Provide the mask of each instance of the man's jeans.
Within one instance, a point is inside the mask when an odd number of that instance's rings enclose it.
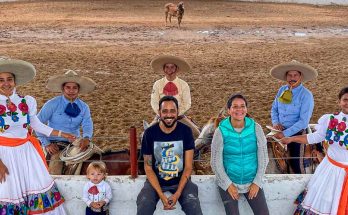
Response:
[[[178,200],[180,204],[182,209],[186,215],[202,215],[202,212],[198,196],[198,186],[189,180],[188,181],[183,190],[181,195]],[[146,180],[142,189],[137,198],[137,215],[152,215],[156,209],[156,207],[159,197],[157,193],[153,188],[149,181]],[[175,185],[171,186],[161,186],[163,192],[170,191],[173,195],[177,189],[179,185]]]
[[[290,143],[289,143],[287,147],[288,147],[290,158],[289,162],[290,166],[292,169],[294,174],[302,174],[301,167],[301,163],[299,158],[301,155],[301,145],[300,143],[292,142]],[[304,134],[304,133],[302,129],[301,131],[293,135],[294,136],[298,136]]]

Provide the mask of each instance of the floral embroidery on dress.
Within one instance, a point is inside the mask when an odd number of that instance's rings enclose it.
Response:
[[[33,131],[30,125],[30,118],[28,113],[27,116],[27,123],[25,123],[23,124],[23,128],[27,128],[30,135],[31,134],[32,134]]]
[[[27,118],[27,123],[25,123],[23,124],[23,128],[27,128],[30,134],[31,132],[32,134],[30,123],[30,118],[28,112],[29,112],[29,108],[27,104],[26,105],[26,100],[24,98],[20,101],[22,102],[18,105],[18,108],[22,111],[22,115],[25,116],[26,114]]]
[[[55,184],[49,190],[43,193],[33,194],[27,195],[29,196],[24,197],[24,201],[17,204],[18,203],[4,202],[0,202],[0,215],[20,215],[35,214],[47,212],[53,210],[64,202],[64,199],[60,194]]]
[[[22,99],[20,105],[19,103],[18,108],[22,111],[22,115],[24,116],[28,114],[29,110],[27,103],[26,105],[26,100],[24,99]]]
[[[6,117],[7,115],[6,111],[6,107],[4,105],[0,105],[0,132],[3,132],[9,128],[10,126],[5,124],[5,121],[3,117]]]
[[[9,117],[10,115],[13,122],[18,122],[19,118],[17,115],[19,114],[15,111],[17,111],[17,106],[9,99],[7,99],[6,102],[6,106],[9,111],[8,110],[7,114]]]
[[[11,117],[12,122],[17,122],[19,121],[18,108],[21,112],[21,116],[26,116],[27,122],[23,124],[23,128],[27,128],[30,132],[31,130],[29,114],[29,108],[24,97],[19,97],[22,98],[20,104],[19,102],[18,107],[9,99],[6,100],[6,106],[2,105],[0,105],[0,132],[4,132],[6,130],[11,126],[6,124],[5,123],[5,117]]]
[[[329,144],[333,144],[335,142],[339,143],[340,146],[344,146],[348,151],[348,135],[347,122],[347,118],[345,117],[342,118],[342,121],[338,122],[340,121],[334,116],[338,114],[335,114],[330,116],[330,119],[326,134],[325,140],[328,141]],[[341,140],[342,138],[340,137],[343,137],[343,140]]]

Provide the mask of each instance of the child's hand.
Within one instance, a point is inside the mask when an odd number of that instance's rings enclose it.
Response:
[[[101,201],[97,203],[101,204],[100,205],[100,207],[102,207],[107,203],[105,201]]]
[[[101,208],[100,204],[98,203],[100,202],[92,202],[90,205],[90,207],[97,209]]]
[[[90,206],[96,209],[98,209],[104,206],[106,203],[105,201],[101,201],[97,202],[92,202]]]

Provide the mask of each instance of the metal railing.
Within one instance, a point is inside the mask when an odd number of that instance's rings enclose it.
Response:
[[[106,139],[129,140],[129,151],[130,155],[129,160],[117,160],[119,159],[111,160],[104,160],[100,159],[96,160],[85,160],[89,162],[98,161],[102,161],[112,163],[130,163],[130,167],[131,173],[130,178],[134,179],[138,177],[138,163],[144,161],[138,161],[138,142],[136,129],[133,125],[129,130],[129,138],[127,138],[123,136],[116,136],[100,137],[96,137],[92,138],[95,140],[102,139]],[[315,159],[318,157],[280,157],[274,158],[276,157],[272,157],[268,159],[271,160],[280,160],[301,159]],[[195,159],[194,162],[210,162],[210,160],[204,159]],[[210,137],[208,138],[197,138],[197,139],[209,141],[211,142],[212,138]]]

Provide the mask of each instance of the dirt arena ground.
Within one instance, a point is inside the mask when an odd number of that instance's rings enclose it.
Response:
[[[348,85],[348,8],[341,6],[320,6],[289,4],[251,3],[230,1],[196,0],[185,1],[185,12],[181,30],[176,27],[176,20],[167,28],[164,24],[164,5],[168,1],[158,0],[146,0],[80,1],[25,1],[0,3],[0,55],[30,61],[37,67],[38,73],[36,79],[29,84],[19,88],[20,93],[33,95],[37,99],[39,108],[49,99],[56,95],[45,90],[45,82],[51,75],[62,74],[68,70],[74,70],[95,80],[99,85],[92,94],[80,96],[90,105],[95,125],[95,140],[103,149],[115,149],[128,148],[128,128],[133,125],[141,132],[143,119],[150,121],[154,115],[150,105],[150,95],[153,83],[163,75],[152,72],[149,64],[153,56],[160,54],[171,54],[185,57],[192,66],[192,72],[179,75],[188,82],[192,91],[192,106],[190,114],[200,127],[224,106],[229,95],[240,91],[248,97],[250,104],[249,111],[256,120],[264,126],[270,123],[270,107],[278,88],[283,84],[270,76],[269,71],[274,65],[294,59],[311,65],[318,69],[319,75],[317,80],[304,84],[314,93],[315,109],[311,122],[315,123],[322,114],[337,110],[336,96],[340,88]]]

